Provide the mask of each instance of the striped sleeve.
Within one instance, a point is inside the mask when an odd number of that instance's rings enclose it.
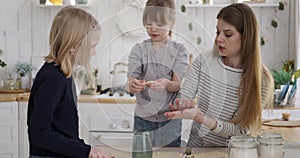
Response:
[[[198,86],[197,86],[200,79],[201,61],[201,55],[198,55],[196,59],[194,61],[191,68],[186,76],[186,77],[183,82],[183,86],[181,88],[180,94],[183,95],[183,98],[188,99],[194,99],[196,95],[198,90]]]
[[[250,127],[243,127],[239,124],[235,124],[227,121],[222,121],[218,120],[217,123],[217,128],[214,130],[211,131],[213,132],[220,136],[225,138],[229,138],[230,136],[237,135],[249,135],[250,133]]]

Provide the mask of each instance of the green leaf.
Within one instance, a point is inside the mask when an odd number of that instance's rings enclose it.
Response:
[[[185,5],[182,5],[181,7],[181,11],[184,12],[186,12],[186,8]]]
[[[291,71],[288,72],[282,69],[280,70],[272,70],[271,72],[274,79],[274,83],[276,88],[279,85],[283,85],[290,81],[292,77],[293,72]]]
[[[193,25],[194,24],[190,23],[188,25],[189,30],[192,31],[193,29]]]
[[[265,41],[263,37],[261,37],[260,45],[261,43],[261,45],[265,45]]]
[[[279,27],[278,26],[278,25],[277,21],[273,20],[272,19],[271,26],[273,26],[275,28]]]
[[[202,41],[201,37],[197,37],[197,44],[200,45]]]
[[[294,72],[294,79],[296,79],[300,77],[300,69],[299,69],[295,71]]]
[[[279,9],[280,10],[284,10],[284,6],[283,2],[279,2],[278,10]]]

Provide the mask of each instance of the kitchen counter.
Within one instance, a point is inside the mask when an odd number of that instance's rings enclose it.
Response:
[[[228,155],[229,149],[225,147],[226,148],[192,148],[192,154],[188,157],[199,158],[228,158]],[[176,147],[166,147],[162,148],[153,148],[152,158],[182,158],[184,153],[186,149],[185,147],[180,148]],[[108,147],[100,146],[98,147],[105,151],[108,155],[115,156],[115,158],[131,158],[132,156],[130,147],[124,148],[126,147]],[[295,144],[292,144],[297,146],[295,148],[289,146],[293,145],[290,143],[286,143],[285,146],[285,158],[293,158],[298,157],[299,152],[300,148],[299,143]]]
[[[78,102],[89,103],[130,103],[134,104],[135,102],[135,97],[102,97],[98,95],[80,95],[78,98]],[[28,101],[29,95],[30,93],[28,92],[26,93],[0,93],[0,102],[17,101]],[[300,110],[300,95],[298,96],[296,96],[295,105],[296,106],[277,106],[269,108],[267,109],[293,109]]]
[[[0,93],[0,102],[9,102],[23,100],[27,101],[29,96],[29,93]]]
[[[135,98],[133,97],[129,98],[123,97],[125,98],[102,98],[98,96],[94,95],[81,95],[79,98],[79,102],[86,103],[115,103],[134,104],[135,102]],[[300,131],[300,127],[279,127],[267,126],[263,125],[261,131],[269,131],[273,132],[282,133],[284,137],[285,141],[299,141],[300,143],[300,134],[299,136]],[[24,102],[28,101],[29,95],[29,93],[16,93],[12,94],[6,93],[0,93],[0,102],[7,102],[20,101],[24,101]],[[276,107],[273,109],[300,109],[300,104],[296,104],[299,105],[294,107],[295,108],[289,107]],[[254,136],[258,135],[256,134],[258,133],[253,133]]]
[[[80,95],[78,98],[78,102],[89,103],[122,103],[135,104],[135,97],[105,97],[105,98],[98,95]]]
[[[252,136],[256,137],[261,131],[262,132],[268,132],[281,133],[283,136],[285,141],[288,142],[300,142],[300,127],[278,127],[263,125],[260,131],[260,132],[256,132],[252,133]]]
[[[226,148],[192,148],[192,155],[193,155],[197,158],[228,158],[228,149]],[[166,147],[162,148],[153,148],[152,158],[182,158],[186,148],[170,147]],[[108,154],[112,156],[115,156],[115,158],[131,158],[132,156],[131,151],[131,147],[108,147],[98,146]]]
[[[78,98],[78,102],[87,103],[124,103],[135,104],[135,97],[131,97],[129,98],[125,97],[121,97],[113,98],[115,97],[105,98],[101,97],[98,95],[80,95]],[[28,101],[30,93],[0,93],[0,102],[4,102],[19,101]]]

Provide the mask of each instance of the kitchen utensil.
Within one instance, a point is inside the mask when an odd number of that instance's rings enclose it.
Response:
[[[114,63],[114,68],[111,72],[112,76],[112,88],[115,89],[120,89],[120,88],[125,90],[125,86],[127,81],[127,69],[128,65],[127,63],[119,62],[115,64]],[[123,67],[123,69],[119,69],[121,68],[122,65]],[[124,70],[124,67],[126,67],[126,70]]]
[[[281,119],[283,120],[276,119],[278,120],[272,120],[263,122],[263,125],[265,125],[279,127],[299,127],[300,125],[300,120],[288,120],[288,121]]]
[[[191,148],[189,147],[188,146],[182,158],[187,158],[188,155],[191,155]]]

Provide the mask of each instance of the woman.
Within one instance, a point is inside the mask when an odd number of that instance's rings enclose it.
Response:
[[[183,100],[176,99],[175,103],[169,106],[176,111],[170,112],[166,112],[164,115],[170,119],[194,119],[189,139],[188,146],[196,147],[207,146],[226,146],[226,140],[233,135],[248,135],[251,129],[257,129],[261,122],[261,109],[266,106],[268,102],[272,102],[273,90],[273,80],[271,75],[267,68],[261,63],[259,37],[259,30],[254,12],[248,5],[241,3],[235,3],[225,7],[218,13],[217,17],[218,21],[215,42],[215,47],[212,53],[205,53],[198,56],[195,60],[191,69],[182,87],[182,96]],[[193,100],[197,95],[197,103]]]
[[[28,105],[28,127],[30,154],[31,158],[55,157],[90,158],[109,158],[106,154],[98,148],[85,144],[79,137],[78,127],[77,98],[75,94],[75,88],[72,76],[73,68],[78,65],[82,65],[89,71],[90,69],[89,62],[91,55],[95,54],[95,46],[98,44],[100,36],[100,26],[94,17],[85,11],[71,6],[68,6],[61,9],[56,15],[53,21],[50,32],[50,52],[45,58],[45,62],[38,72],[32,87]]]

